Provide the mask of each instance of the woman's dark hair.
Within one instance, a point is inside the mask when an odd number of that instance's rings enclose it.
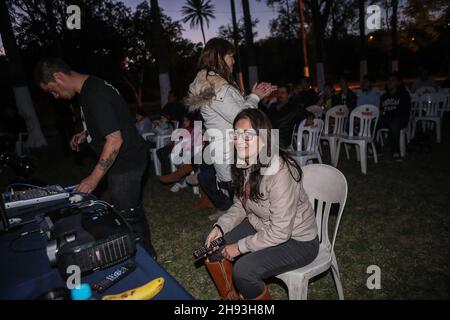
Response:
[[[207,71],[207,75],[211,71],[216,73],[226,80],[228,83],[233,84],[234,82],[232,72],[227,65],[224,59],[225,55],[230,54],[234,54],[235,50],[233,45],[228,41],[224,39],[218,38],[212,38],[206,43],[205,47],[202,52],[199,61],[199,70],[205,69]]]
[[[250,168],[246,169],[237,167],[236,165],[237,157],[235,148],[235,164],[231,166],[232,173],[233,187],[236,195],[240,198],[243,196],[244,188],[245,170],[250,170],[249,182],[251,191],[249,197],[252,201],[256,202],[262,199],[263,195],[260,192],[260,184],[263,177],[261,173],[261,168],[267,168],[270,164],[264,164],[260,163],[259,154],[256,164],[252,164]],[[270,152],[272,143],[271,136],[272,127],[271,122],[265,113],[258,109],[243,109],[235,118],[233,124],[233,128],[235,128],[237,122],[242,119],[246,119],[250,121],[252,128],[259,134],[260,130],[263,129],[267,130],[267,148]],[[298,164],[286,152],[281,149],[279,149],[278,153],[280,157],[280,166],[286,165],[291,175],[296,182],[300,182],[302,177],[302,171]]]
[[[142,108],[138,108],[136,111],[136,115],[139,115],[145,118],[146,116],[147,118],[147,114]]]

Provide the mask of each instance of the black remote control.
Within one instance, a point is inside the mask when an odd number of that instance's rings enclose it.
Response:
[[[209,247],[203,246],[198,249],[193,253],[194,257],[198,259],[202,257],[207,253],[213,249],[215,247],[219,247],[226,243],[223,237],[219,237],[211,242]]]
[[[107,276],[101,281],[98,283],[93,285],[92,289],[98,293],[101,293],[105,291],[110,287],[125,277],[129,274],[136,269],[136,265],[133,263],[129,262],[119,268]]]

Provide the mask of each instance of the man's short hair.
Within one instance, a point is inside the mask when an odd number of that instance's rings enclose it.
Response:
[[[52,81],[55,81],[53,74],[57,72],[61,72],[69,75],[72,70],[70,66],[65,62],[59,58],[51,57],[41,59],[36,65],[34,70],[35,82],[39,87],[41,83],[46,84]]]

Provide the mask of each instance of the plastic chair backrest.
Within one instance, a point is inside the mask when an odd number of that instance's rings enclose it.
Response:
[[[428,93],[434,93],[436,92],[435,88],[434,88],[430,86],[424,86],[426,87],[422,87],[418,89],[417,89],[415,93],[420,96],[421,96]]]
[[[368,138],[372,138],[375,137],[375,131],[379,116],[379,110],[376,106],[367,104],[356,107],[351,113],[350,116],[349,132],[349,136],[356,136]],[[355,118],[359,119],[358,133],[354,132],[355,130]]]
[[[344,133],[349,111],[348,110],[347,106],[343,105],[338,105],[333,107],[327,111],[325,115],[324,134],[342,135]],[[331,134],[330,122],[330,118],[334,119],[333,129],[332,127],[333,132]]]
[[[172,122],[174,130],[179,128],[179,121],[174,120],[170,121]]]
[[[434,93],[432,94],[425,94],[420,97],[419,107],[420,109],[420,115],[434,117],[439,115],[441,110],[441,109],[445,107],[446,99],[447,99],[445,95],[441,93]]]
[[[156,149],[158,149],[163,147],[168,144],[171,140],[171,135],[159,135],[157,136],[156,145]]]
[[[306,119],[300,123],[298,130],[297,137],[297,150],[300,151],[317,152],[319,144],[320,138],[321,133],[323,128],[323,121],[320,119],[314,119],[312,126],[305,126],[306,122]],[[307,137],[302,136],[305,131],[307,133]],[[303,147],[303,143],[304,137],[306,142]]]
[[[321,106],[315,105],[311,105],[306,108],[307,111],[313,113],[316,118],[321,118],[324,112],[324,110]]]
[[[313,164],[302,167],[302,183],[309,200],[315,211],[320,243],[329,246],[331,243],[331,251],[334,248],[336,237],[347,197],[347,182],[345,176],[337,169],[329,165],[321,164]],[[330,241],[328,231],[328,223],[331,206],[333,204],[339,204],[339,208],[331,242]]]
[[[297,136],[298,132],[298,129],[299,123],[296,123],[294,126],[291,138],[291,144],[290,144],[293,149],[294,147],[295,146],[296,146],[298,138]]]

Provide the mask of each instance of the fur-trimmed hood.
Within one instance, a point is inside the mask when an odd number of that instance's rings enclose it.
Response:
[[[189,85],[189,92],[188,96],[184,99],[184,103],[188,106],[191,112],[198,110],[206,106],[210,105],[212,100],[223,86],[227,84],[227,81],[217,74],[211,71],[207,74],[207,70],[201,70],[197,75],[193,82]]]

